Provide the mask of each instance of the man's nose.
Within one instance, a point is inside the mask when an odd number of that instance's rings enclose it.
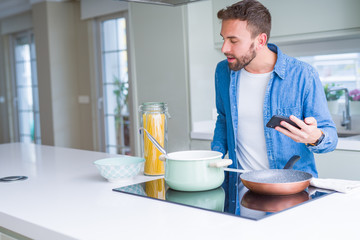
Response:
[[[227,41],[224,41],[221,49],[222,53],[225,53],[229,52],[229,43],[228,45]]]

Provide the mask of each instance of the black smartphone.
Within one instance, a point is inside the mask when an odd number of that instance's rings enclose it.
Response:
[[[299,129],[301,128],[295,123],[287,117],[282,116],[278,115],[274,115],[269,121],[266,125],[266,127],[273,128],[275,128],[277,126],[281,127],[285,128],[279,124],[281,123],[279,122],[284,121]]]

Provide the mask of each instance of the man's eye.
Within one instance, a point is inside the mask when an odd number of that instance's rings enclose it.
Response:
[[[237,40],[230,40],[230,42],[234,44],[238,42]]]

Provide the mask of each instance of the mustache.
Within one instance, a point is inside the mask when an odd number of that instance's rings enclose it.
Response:
[[[223,54],[227,57],[231,58],[235,58],[235,56],[230,54],[225,54],[227,53]]]

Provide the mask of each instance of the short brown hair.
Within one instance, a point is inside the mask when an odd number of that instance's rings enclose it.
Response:
[[[217,12],[217,17],[222,20],[237,19],[243,21],[247,21],[248,26],[253,38],[262,33],[267,34],[267,42],[270,37],[271,25],[271,15],[268,9],[259,2],[255,0],[243,0],[225,8]]]

